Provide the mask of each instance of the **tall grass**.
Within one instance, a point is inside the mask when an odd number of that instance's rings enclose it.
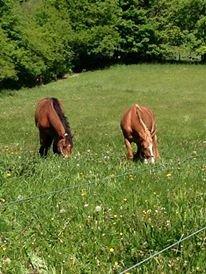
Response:
[[[117,66],[109,69],[83,73],[74,77],[32,89],[24,89],[17,92],[0,95],[0,217],[0,269],[3,273],[118,273],[146,257],[204,226],[206,217],[205,206],[205,197],[206,169],[205,156],[206,140],[205,105],[206,67],[199,65],[135,65],[131,66]],[[122,135],[118,124],[123,111],[134,102],[151,107],[155,112],[158,123],[158,135],[161,160],[153,166],[127,161]],[[47,159],[40,159],[37,153],[39,145],[37,130],[34,125],[34,112],[36,101],[45,96],[57,97],[62,101],[74,134],[74,153],[68,161],[51,154]],[[206,269],[206,233],[202,232],[136,269],[131,273],[204,273]]]

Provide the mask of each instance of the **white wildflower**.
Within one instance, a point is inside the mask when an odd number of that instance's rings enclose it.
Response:
[[[101,206],[96,206],[95,210],[96,212],[100,212],[102,210]]]

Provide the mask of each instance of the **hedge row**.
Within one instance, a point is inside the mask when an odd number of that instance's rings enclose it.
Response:
[[[62,77],[67,71],[97,68],[113,63],[120,62],[179,60],[183,57],[187,60],[205,61],[206,51],[206,0],[200,0],[85,0],[0,0],[0,80],[1,86],[14,85],[25,85],[30,86]]]

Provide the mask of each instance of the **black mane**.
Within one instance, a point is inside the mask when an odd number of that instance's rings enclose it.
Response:
[[[60,103],[58,99],[56,98],[51,98],[53,105],[53,106],[57,113],[64,127],[65,131],[68,135],[69,142],[73,145],[72,139],[73,137],[72,135],[70,126],[67,118],[64,114],[60,105]]]

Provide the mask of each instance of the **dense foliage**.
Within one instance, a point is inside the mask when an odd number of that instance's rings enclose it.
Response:
[[[0,0],[0,82],[4,85],[18,82],[21,85],[32,85],[60,77],[70,70],[79,70],[91,68],[97,68],[120,61],[125,62],[164,60],[185,60],[190,61],[199,60],[205,61],[206,51],[206,0],[173,0],[169,1],[165,0],[81,0]]]

